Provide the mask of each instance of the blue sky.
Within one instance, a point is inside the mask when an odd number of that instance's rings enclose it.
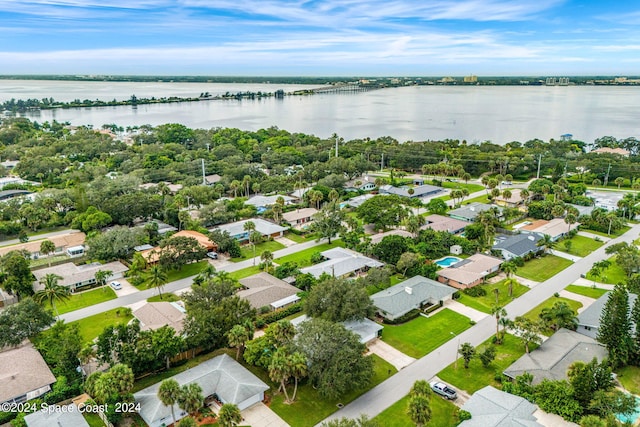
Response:
[[[422,0],[235,0],[0,0],[0,74],[101,74],[202,75],[429,76],[475,74],[481,76],[514,75],[640,75],[640,1],[486,0]]]

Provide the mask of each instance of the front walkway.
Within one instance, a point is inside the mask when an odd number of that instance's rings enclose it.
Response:
[[[579,427],[578,424],[573,423],[565,420],[558,415],[547,413],[538,408],[532,415],[537,419],[538,423],[546,427]]]
[[[572,284],[579,286],[589,287],[593,287],[594,286],[594,282],[595,281],[584,278],[579,278]],[[600,283],[596,281],[595,283],[595,287],[603,289],[612,290],[614,289],[615,285],[611,284],[608,284]]]
[[[248,408],[242,411],[243,420],[240,424],[244,426],[247,425],[253,427],[288,427],[290,426],[273,411],[263,403],[261,402],[251,406]]]
[[[515,275],[513,276],[517,281],[517,282],[530,288],[532,288],[536,286],[541,283],[530,279],[525,278],[520,276]]]
[[[578,294],[576,294],[566,290],[561,290],[559,293],[560,296],[569,299],[582,303],[582,307],[577,310],[578,314],[585,310],[588,307],[596,301],[595,299],[585,296]]]
[[[368,345],[368,350],[377,355],[395,367],[399,371],[416,360],[416,359],[405,354],[379,339],[377,339]]]
[[[444,307],[454,311],[457,313],[462,315],[477,323],[489,315],[485,313],[472,308],[465,305],[454,300],[448,300],[444,302]]]
[[[611,239],[612,238],[603,236],[596,234],[590,233],[586,231],[578,231],[578,233],[577,234],[581,236],[586,237],[593,239],[598,239],[604,242],[607,242],[611,240]]]
[[[562,251],[552,249],[548,252],[552,255],[554,255],[558,257],[567,259],[573,262],[576,262],[582,259],[581,257],[575,256]]]

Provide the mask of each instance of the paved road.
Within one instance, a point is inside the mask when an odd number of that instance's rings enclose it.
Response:
[[[55,236],[67,234],[74,232],[79,232],[79,230],[69,229],[64,229],[58,231],[40,234],[30,235],[28,241],[37,241],[47,239]],[[0,247],[8,246],[17,244],[22,243],[19,239],[13,239],[7,240],[0,241]]]
[[[447,366],[454,362],[457,351],[457,339],[452,339],[427,355],[408,366],[332,415],[326,420],[344,417],[355,418],[364,413],[371,417],[375,416],[407,394],[415,380],[429,380]],[[605,245],[572,265],[545,282],[541,283],[505,307],[511,319],[524,314],[569,284],[573,283],[580,278],[580,274],[589,270],[594,262],[599,261],[608,257],[605,253]],[[495,332],[495,319],[487,317],[469,329],[459,335],[460,342],[468,342],[475,346],[480,344],[492,336]],[[637,238],[640,231],[640,223],[622,236],[611,241],[615,243],[624,241],[631,242]]]
[[[74,321],[113,309],[126,306],[141,301],[145,300],[157,294],[157,289],[148,289],[127,295],[124,295],[112,300],[61,315],[60,318],[66,322]],[[313,241],[297,244],[274,252],[274,258],[278,258],[287,255],[298,252],[305,249],[319,245],[327,241],[323,240],[319,242]],[[188,288],[192,285],[194,276],[189,277],[168,283],[163,287],[163,292],[171,293]],[[253,266],[253,258],[242,261],[226,265],[219,268],[220,271],[232,272]],[[257,264],[261,261],[257,257]]]

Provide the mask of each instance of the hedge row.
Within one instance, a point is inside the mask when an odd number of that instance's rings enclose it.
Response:
[[[267,324],[273,323],[286,317],[299,312],[303,309],[303,302],[297,302],[285,308],[276,310],[259,316],[256,321],[256,327],[260,328]]]

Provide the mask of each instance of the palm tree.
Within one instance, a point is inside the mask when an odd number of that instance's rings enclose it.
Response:
[[[299,379],[308,375],[308,370],[307,359],[301,352],[295,352],[289,356],[289,362],[290,372],[294,379],[294,390],[291,399],[292,402],[294,402],[296,397]]]
[[[154,264],[149,270],[146,275],[146,278],[148,282],[148,287],[151,288],[157,287],[159,294],[161,300],[162,298],[162,290],[163,286],[167,283],[168,278],[166,273],[163,268],[158,264]]]
[[[242,420],[241,412],[237,405],[228,403],[222,405],[218,413],[218,422],[221,427],[234,427],[238,425]]]
[[[431,419],[432,412],[430,406],[430,400],[427,396],[421,395],[417,395],[411,397],[408,405],[407,412],[411,419],[415,424],[416,426],[421,427],[427,425]]]
[[[232,329],[228,331],[226,335],[228,342],[229,346],[236,347],[237,351],[236,355],[236,359],[238,361],[241,350],[244,346],[247,341],[251,339],[249,335],[249,330],[241,325],[235,325]]]
[[[496,322],[496,339],[498,344],[502,343],[501,342],[499,335],[499,331],[500,321],[501,318],[507,316],[507,314],[506,310],[501,306],[496,304],[491,307],[490,315],[495,316]]]
[[[161,382],[158,391],[158,397],[162,404],[170,407],[173,421],[175,425],[176,421],[174,410],[174,405],[178,400],[180,393],[180,385],[176,380],[172,379],[168,379]]]
[[[46,239],[48,240],[43,240],[40,245],[40,253],[48,257],[51,253],[55,252],[56,248],[55,244],[50,240]],[[51,260],[52,259],[48,258],[48,265],[50,268],[51,264]]]
[[[196,383],[189,383],[181,387],[177,401],[180,408],[192,416],[194,414],[203,406],[204,398],[202,394],[202,388]]]
[[[508,284],[509,288],[509,297],[512,297],[513,293],[513,286],[514,282],[516,283],[518,282],[511,278],[511,276],[515,273],[517,269],[517,265],[512,261],[508,261],[504,263],[501,266],[502,271],[504,271],[507,277],[506,283]]]
[[[106,270],[97,270],[95,274],[95,279],[96,283],[98,286],[102,286],[106,285],[107,279],[113,274],[112,271]]]
[[[295,335],[295,328],[292,323],[287,320],[280,320],[270,326],[267,330],[267,334],[271,335],[274,342],[276,348],[282,347],[291,342]]]
[[[544,234],[540,240],[538,241],[537,246],[543,248],[544,252],[547,253],[547,252],[555,247],[556,243],[549,234]]]
[[[42,305],[47,301],[52,307],[58,318],[59,316],[56,306],[56,301],[64,301],[70,299],[70,290],[65,286],[59,285],[57,282],[63,278],[57,274],[48,273],[40,280],[40,284],[44,286],[44,289],[40,290],[33,295],[33,300]]]
[[[420,230],[422,225],[424,225],[426,221],[423,216],[415,215],[411,215],[405,219],[405,229],[416,237]]]
[[[596,278],[599,278],[604,272],[606,270],[610,267],[611,263],[610,261],[605,259],[594,263],[588,273],[590,275],[594,278],[593,282],[593,286],[595,289],[596,285]]]
[[[280,217],[283,211],[283,208],[281,204],[277,203],[271,207],[271,212],[273,213],[274,221],[279,224],[280,222]]]
[[[261,255],[261,259],[262,263],[265,265],[265,269],[268,273],[270,271],[274,257],[273,253],[268,250],[264,250]]]
[[[556,331],[561,328],[565,328],[575,330],[577,326],[577,321],[576,314],[566,302],[558,301],[551,307],[547,307],[542,310],[539,316],[544,323],[553,330]]]
[[[283,348],[279,348],[273,355],[268,368],[270,379],[275,382],[279,382],[280,384],[278,391],[282,390],[285,396],[285,400],[288,404],[290,401],[286,388],[286,383],[291,376],[291,371],[288,356]]]

